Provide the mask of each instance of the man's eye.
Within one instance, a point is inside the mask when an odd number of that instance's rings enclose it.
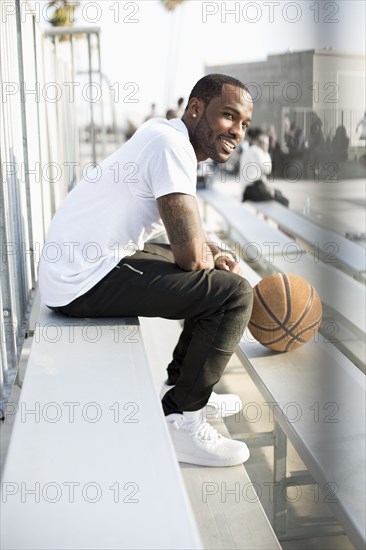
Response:
[[[224,113],[224,115],[232,120],[233,119],[233,115],[230,113]]]

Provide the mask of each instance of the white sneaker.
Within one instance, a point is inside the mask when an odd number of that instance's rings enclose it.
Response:
[[[166,417],[168,427],[173,443],[178,461],[186,463],[204,466],[219,467],[233,466],[241,464],[247,460],[250,455],[249,450],[245,443],[227,438],[220,435],[212,426],[202,419],[201,411],[195,411],[191,412],[183,412],[183,414],[171,414]]]
[[[235,394],[219,394],[212,392],[209,400],[205,407],[202,410],[206,418],[214,419],[219,418],[223,419],[227,417],[235,414],[241,411],[242,407],[242,403],[240,397]],[[166,392],[175,386],[167,385],[164,381],[160,394],[160,398],[162,399]]]

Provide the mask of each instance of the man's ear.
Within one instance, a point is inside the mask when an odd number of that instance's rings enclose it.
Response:
[[[204,105],[203,101],[197,98],[191,98],[191,99],[188,104],[187,111],[188,116],[193,120],[195,119],[199,119],[201,117],[204,110]]]

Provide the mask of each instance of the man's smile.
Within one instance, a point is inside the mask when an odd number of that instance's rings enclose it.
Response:
[[[228,139],[221,136],[220,135],[218,139],[219,139],[223,149],[229,154],[230,154],[234,151],[236,147],[236,143],[231,140],[228,140]]]

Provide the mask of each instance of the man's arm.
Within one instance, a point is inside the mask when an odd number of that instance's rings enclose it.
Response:
[[[207,244],[207,238],[203,229],[196,198],[194,196],[180,193],[172,193],[158,198],[157,202],[160,214],[166,230],[175,260],[179,267],[187,271],[192,271],[204,269],[213,269],[215,266],[212,253],[210,248]]]

